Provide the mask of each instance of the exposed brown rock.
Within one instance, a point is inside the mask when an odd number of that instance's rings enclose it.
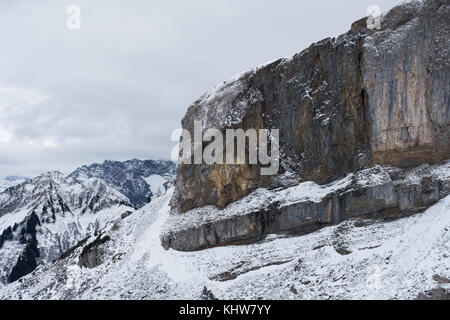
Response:
[[[437,282],[440,285],[448,284],[450,283],[450,279],[446,278],[436,274],[436,275],[433,276],[433,280]]]
[[[421,4],[417,2],[408,3],[393,9],[384,18],[381,31],[366,29],[366,18],[355,22],[349,32],[335,39],[328,38],[313,45],[290,59],[281,59],[222,85],[216,92],[205,95],[191,106],[182,122],[182,127],[193,132],[193,120],[203,120],[205,128],[280,129],[281,165],[277,176],[260,176],[260,165],[180,165],[172,207],[181,213],[197,207],[212,205],[222,208],[261,187],[283,187],[288,183],[312,180],[318,183],[327,183],[355,171],[377,164],[411,167],[424,163],[434,163],[450,158],[450,73],[448,51],[450,44],[450,5],[445,0],[428,0]],[[291,182],[280,178],[283,172],[291,172]]]

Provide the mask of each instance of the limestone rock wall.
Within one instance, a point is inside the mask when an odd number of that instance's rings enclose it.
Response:
[[[449,57],[450,39],[450,12],[449,3],[444,1],[427,1],[424,6],[417,8],[411,5],[393,9],[385,18],[383,22],[384,29],[365,38],[362,68],[363,78],[368,101],[367,105],[370,122],[370,139],[374,163],[389,164],[400,166],[412,166],[427,162],[440,161],[448,158],[450,153],[450,61]]]
[[[450,44],[450,4],[443,0],[428,0],[404,4],[393,9],[384,17],[381,30],[368,30],[365,19],[355,22],[349,32],[337,38],[329,38],[314,44],[300,53],[248,72],[211,90],[191,105],[181,125],[192,132],[194,120],[202,120],[205,128],[280,129],[280,144],[281,162],[279,174],[274,176],[260,176],[260,165],[180,165],[172,207],[180,213],[206,205],[215,205],[222,208],[261,187],[284,187],[303,181],[311,180],[321,184],[330,182],[349,173],[378,164],[409,167],[424,163],[438,162],[450,158],[450,74],[448,51]]]

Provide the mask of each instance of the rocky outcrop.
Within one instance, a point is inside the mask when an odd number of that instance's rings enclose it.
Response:
[[[79,258],[78,265],[81,267],[94,268],[102,263],[103,245],[107,242],[111,240],[109,236],[104,236],[104,237],[100,234],[96,239],[84,247],[81,253]]]
[[[370,127],[370,140],[373,162],[401,166],[412,166],[427,162],[433,162],[450,158],[450,60],[449,56],[450,38],[450,6],[448,1],[429,0],[421,4],[411,4],[394,8],[383,21],[383,30],[365,37],[363,59],[361,70],[367,99],[367,108]]]
[[[8,282],[13,282],[26,275],[33,271],[37,265],[37,259],[39,258],[40,254],[38,247],[38,243],[36,235],[36,228],[40,225],[40,221],[35,212],[33,212],[30,216],[27,221],[24,225],[20,232],[20,238],[19,242],[23,245],[25,245],[25,249],[23,250],[16,263],[12,269],[10,274],[8,278]]]
[[[174,211],[181,213],[203,206],[212,205],[222,208],[261,187],[268,188],[287,187],[303,181],[314,181],[321,184],[326,184],[353,172],[379,164],[406,168],[425,163],[437,163],[450,157],[450,73],[448,51],[450,44],[450,5],[445,0],[427,0],[407,3],[393,9],[383,17],[380,31],[367,29],[365,18],[355,22],[349,32],[337,38],[328,38],[289,58],[279,60],[244,74],[215,88],[204,95],[190,107],[181,124],[193,134],[194,120],[202,120],[204,128],[231,129],[280,129],[280,172],[274,176],[261,176],[259,165],[194,165],[184,164],[179,167],[175,194],[172,204]]]
[[[162,244],[166,249],[171,248],[182,251],[193,251],[221,245],[240,244],[249,244],[263,239],[270,234],[306,234],[325,226],[334,225],[351,218],[397,219],[424,210],[446,196],[450,193],[450,161],[446,165],[434,167],[424,166],[411,170],[406,170],[390,167],[386,168],[378,167],[361,171],[327,186],[318,186],[308,182],[286,189],[262,192],[255,192],[223,210],[215,210],[211,207],[191,211],[183,215],[173,216],[168,222],[165,230],[161,236]]]
[[[449,301],[450,299],[450,291],[440,287],[436,288],[428,291],[424,293],[419,294],[416,300],[422,300],[429,301],[427,300],[438,301]]]

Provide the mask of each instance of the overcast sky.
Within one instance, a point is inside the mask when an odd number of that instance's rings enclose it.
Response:
[[[180,122],[189,105],[211,87],[251,67],[298,52],[319,40],[346,32],[353,21],[366,16],[367,7],[374,4],[386,11],[401,1],[391,0],[317,0],[313,1],[285,0],[153,0],[51,0],[46,1],[0,0],[0,177],[12,174],[34,176],[48,170],[60,170],[67,173],[81,165],[105,160],[150,159],[169,159],[174,143],[170,141],[170,133],[180,126]],[[67,29],[67,7],[74,4],[81,8],[81,30]]]

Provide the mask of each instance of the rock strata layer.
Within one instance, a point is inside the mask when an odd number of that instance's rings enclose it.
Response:
[[[161,235],[162,244],[167,249],[171,248],[182,251],[194,251],[222,245],[239,244],[249,244],[263,239],[270,234],[306,234],[323,227],[336,224],[351,218],[395,219],[423,211],[450,193],[450,161],[441,166],[424,166],[407,170],[390,167],[377,167],[363,170],[326,186],[320,186],[307,182],[291,188],[275,190],[258,190],[223,210],[207,207],[191,211],[183,215],[173,215],[167,223],[165,231]]]

